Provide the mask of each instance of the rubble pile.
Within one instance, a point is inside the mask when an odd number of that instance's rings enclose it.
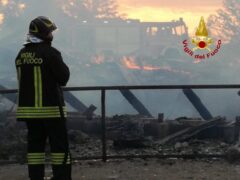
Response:
[[[232,146],[229,148],[227,150],[225,154],[226,155],[226,159],[231,163],[238,163],[240,158],[240,149],[239,144],[235,144],[237,145]]]
[[[146,142],[148,139],[144,135],[144,123],[141,119],[141,116],[121,115],[115,115],[107,125],[107,138],[114,141],[113,142],[114,147],[123,148],[128,147],[132,147],[136,148],[141,147],[145,147]]]
[[[199,155],[203,154],[214,155],[224,155],[231,163],[239,159],[240,159],[240,148],[237,146],[231,147],[239,140],[239,131],[238,124],[231,122],[227,122],[224,118],[218,117],[206,121],[198,118],[189,118],[183,117],[172,120],[164,120],[166,121],[146,117],[139,115],[116,115],[113,117],[106,120],[106,135],[107,155],[113,156],[152,155]],[[17,128],[12,123],[8,126],[0,126],[0,160],[10,160],[21,162],[25,162],[27,144],[26,137],[27,133],[25,127]],[[72,157],[102,157],[102,147],[101,134],[89,134],[85,131],[73,129],[70,128],[68,132]],[[99,117],[95,123],[93,118],[91,121],[85,120],[83,121],[86,123],[96,124],[97,127],[100,123]],[[224,138],[228,136],[228,140]]]
[[[25,160],[27,144],[26,138],[27,136],[27,132],[25,129],[21,129],[14,127],[10,126],[8,127],[0,126],[0,160],[14,160],[20,162],[24,162]]]
[[[194,139],[187,142],[178,142],[173,145],[162,145],[153,141],[152,146],[139,148],[129,147],[121,148],[115,147],[112,141],[107,141],[107,154],[110,156],[117,156],[121,155],[123,156],[136,155],[190,155],[188,154],[195,155],[201,154],[216,155],[225,155],[228,151],[228,150],[232,145],[224,142],[211,139],[203,140]],[[101,148],[101,139],[91,139],[88,143],[76,146],[71,146],[71,151],[74,157],[87,157],[100,156],[102,155]],[[236,151],[235,150],[230,156],[236,156]],[[229,157],[228,159],[233,158]]]

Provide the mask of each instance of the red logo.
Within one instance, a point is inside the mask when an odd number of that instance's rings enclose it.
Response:
[[[211,37],[208,36],[208,33],[205,22],[203,17],[202,16],[199,25],[195,34],[195,37],[192,38],[191,43],[192,48],[188,45],[190,44],[187,39],[183,41],[184,52],[195,59],[195,62],[199,62],[203,60],[208,59],[214,56],[218,53],[222,43],[221,40],[218,40],[215,44],[215,48],[210,47],[213,46],[214,43]]]

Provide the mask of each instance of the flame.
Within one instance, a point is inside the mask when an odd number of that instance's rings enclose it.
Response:
[[[126,68],[131,69],[140,70],[151,71],[162,70],[175,73],[180,73],[190,75],[190,72],[185,71],[181,70],[177,70],[172,68],[168,66],[162,66],[164,67],[157,66],[153,66],[149,65],[139,66],[136,62],[134,58],[134,57],[129,56],[131,57],[124,56],[122,59],[123,64]]]
[[[200,36],[207,37],[208,35],[208,33],[205,22],[203,17],[202,16],[199,24],[199,25],[195,34],[196,36]]]
[[[124,65],[128,68],[131,69],[136,69],[140,70],[141,68],[141,67],[137,65],[134,58],[132,57],[130,57],[124,56],[122,60]]]
[[[1,14],[0,12],[0,24],[2,24],[4,20],[4,14]]]
[[[160,67],[148,66],[143,66],[143,69],[147,71],[149,71],[160,70],[161,68]]]
[[[24,3],[20,3],[18,6],[20,10],[22,10],[26,8],[26,5]]]
[[[0,0],[1,4],[4,6],[8,5],[9,1],[7,0]]]
[[[163,67],[157,66],[153,66],[149,65],[139,66],[136,62],[134,58],[135,57],[132,57],[124,56],[122,59],[123,64],[126,68],[131,69],[137,70],[152,71],[156,71],[161,70],[174,73],[179,74],[191,75],[191,73],[187,71],[174,69],[169,66],[161,66]]]
[[[174,69],[169,66],[161,66],[163,67],[155,66],[143,66],[143,70],[149,71],[160,70],[166,71],[168,72],[177,73],[175,74],[179,73],[187,75],[189,75],[192,73],[182,70],[180,70]]]

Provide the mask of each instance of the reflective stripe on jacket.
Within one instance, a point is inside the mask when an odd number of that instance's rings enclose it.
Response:
[[[64,102],[63,95],[62,91],[60,87],[65,86],[69,79],[69,69],[62,59],[61,53],[59,51],[52,47],[50,43],[43,42],[35,44],[32,43],[28,44],[21,50],[16,58],[15,63],[17,71],[19,90],[18,98],[17,119],[19,120],[23,119],[46,118],[58,118],[62,116],[59,109],[60,104],[63,108],[64,114],[66,117],[66,108]]]

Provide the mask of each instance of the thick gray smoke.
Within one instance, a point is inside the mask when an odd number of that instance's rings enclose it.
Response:
[[[186,38],[191,45],[191,39],[186,31],[186,27],[183,20],[176,16],[176,22],[163,23],[157,22],[152,24],[146,23],[145,24],[137,20],[122,20],[118,18],[107,18],[99,19],[89,18],[89,14],[84,14],[81,10],[81,16],[71,15],[71,11],[63,3],[67,1],[56,0],[52,1],[33,1],[25,0],[26,9],[17,16],[7,16],[4,23],[1,27],[0,36],[0,84],[8,88],[17,88],[14,60],[24,41],[28,28],[29,22],[37,16],[42,15],[50,17],[57,25],[58,29],[55,33],[55,38],[52,44],[61,51],[65,61],[69,66],[71,70],[71,77],[68,86],[133,85],[151,85],[174,84],[238,84],[240,62],[237,56],[232,52],[238,52],[238,46],[232,46],[230,43],[221,45],[218,53],[209,59],[205,57],[200,63],[194,63],[194,59],[185,53],[182,41]],[[180,90],[140,90],[133,91],[151,113],[155,116],[159,113],[164,113],[166,118],[170,119],[181,116],[200,117],[198,113]],[[240,98],[237,94],[237,89],[232,90],[196,90],[196,92],[213,116],[221,115],[233,118],[238,115],[238,110],[240,103]],[[107,92],[107,115],[130,113],[137,113],[118,91]],[[74,94],[83,102],[87,105],[93,104],[97,106],[99,113],[100,107],[100,92],[79,92]],[[212,51],[216,46],[218,38],[215,38],[211,47]],[[208,54],[208,50],[199,51]]]

